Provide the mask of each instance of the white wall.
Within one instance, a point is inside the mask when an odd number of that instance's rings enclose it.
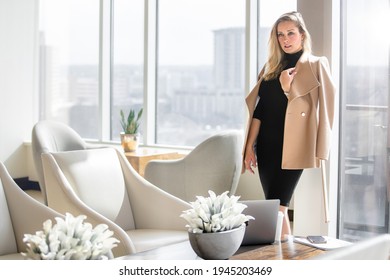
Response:
[[[0,109],[0,159],[6,166],[12,177],[23,177],[27,175],[27,169],[25,148],[23,142],[30,139],[31,130],[34,122],[34,97],[36,93],[36,86],[35,81],[36,69],[34,69],[36,29],[36,0],[0,0]]]

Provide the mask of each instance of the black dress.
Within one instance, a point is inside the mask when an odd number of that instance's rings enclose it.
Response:
[[[258,94],[260,98],[258,103],[255,109],[253,117],[260,120],[261,124],[259,134],[257,138],[256,151],[259,174],[260,179],[266,199],[280,199],[280,204],[288,207],[295,188],[299,180],[303,170],[289,170],[281,168],[285,117],[287,105],[287,98],[281,87],[279,76],[272,80],[262,81],[259,90]],[[294,67],[302,54],[302,51],[292,54],[285,54],[286,65],[284,69]]]

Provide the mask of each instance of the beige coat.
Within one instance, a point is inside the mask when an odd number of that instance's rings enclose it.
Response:
[[[296,65],[297,72],[291,85],[289,94],[287,95],[288,103],[286,111],[282,165],[282,169],[295,169],[316,168],[320,167],[320,159],[328,159],[330,148],[331,136],[334,114],[334,98],[336,90],[331,77],[328,61],[326,57],[319,57],[303,54]],[[262,77],[262,73],[260,73],[258,82],[251,91],[246,98],[249,114],[246,136],[248,134],[249,128],[258,99],[258,93]]]

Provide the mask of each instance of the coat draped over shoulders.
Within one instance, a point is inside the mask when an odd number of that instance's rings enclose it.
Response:
[[[283,169],[297,169],[316,168],[320,167],[320,160],[327,160],[330,152],[331,134],[334,119],[334,104],[336,89],[332,80],[328,61],[326,57],[319,57],[307,54],[303,54],[296,65],[296,74],[290,88],[290,92],[287,95],[288,101],[285,120],[284,135],[282,166]],[[258,94],[264,70],[262,70],[256,84],[246,97],[246,102],[248,110],[248,119],[246,131],[245,143],[255,108],[259,98]],[[245,151],[245,144],[244,146],[243,154]]]

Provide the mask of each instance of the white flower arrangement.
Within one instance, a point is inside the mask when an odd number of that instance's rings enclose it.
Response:
[[[192,208],[184,211],[180,216],[189,223],[185,226],[188,227],[190,232],[195,233],[201,233],[220,232],[230,230],[239,227],[250,220],[255,219],[251,216],[245,215],[241,212],[248,206],[238,202],[240,197],[233,195],[229,197],[227,191],[217,196],[213,191],[209,191],[209,197],[197,196],[197,200],[191,203]]]
[[[87,216],[83,215],[76,217],[66,212],[65,219],[56,216],[57,223],[52,227],[52,220],[46,220],[43,224],[43,231],[37,231],[35,235],[29,234],[25,234],[23,240],[27,246],[26,252],[21,253],[26,259],[39,260],[102,260],[112,258],[112,254],[111,249],[117,246],[118,240],[112,237],[113,232],[109,230],[107,224],[99,224],[94,229],[90,223],[83,223]]]

